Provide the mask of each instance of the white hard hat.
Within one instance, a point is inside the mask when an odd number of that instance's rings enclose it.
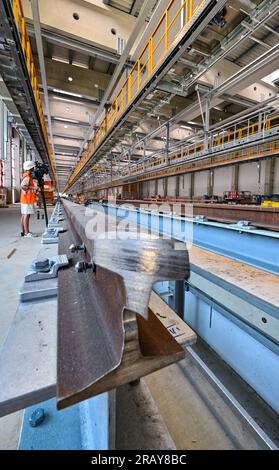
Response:
[[[27,160],[29,161],[25,161],[23,165],[24,170],[30,170],[35,167],[35,163],[33,161]]]

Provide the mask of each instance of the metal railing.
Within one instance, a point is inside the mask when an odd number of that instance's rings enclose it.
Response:
[[[263,139],[278,135],[279,125],[279,113],[265,113],[262,118],[256,121],[256,118],[250,118],[233,125],[229,125],[226,131],[223,129],[212,131],[208,139],[208,150],[204,150],[204,137],[200,136],[196,143],[179,142],[169,149],[168,155],[165,148],[160,149],[157,153],[147,157],[140,162],[128,165],[116,174],[107,176],[95,174],[95,189],[103,189],[104,187],[117,186],[121,181],[126,180],[131,177],[138,177],[136,181],[142,181],[155,178],[168,176],[220,166],[241,161],[270,156],[279,152],[279,139],[265,142]]]
[[[185,160],[172,166],[162,166],[154,167],[147,172],[141,173],[136,178],[133,178],[133,183],[143,181],[189,173],[205,170],[226,165],[230,165],[235,163],[269,157],[279,153],[279,140],[271,142],[256,144],[251,147],[242,149],[238,151],[235,150],[230,152],[222,153],[214,156],[200,157],[198,159],[190,161]],[[95,184],[93,189],[94,191],[119,186],[126,184],[128,177],[119,176],[108,181],[100,180]]]
[[[88,161],[96,149],[119,118],[124,112],[161,62],[173,45],[178,36],[202,6],[205,0],[171,0],[165,10],[155,29],[147,41],[139,56],[120,89],[114,101],[109,108],[106,113],[90,144],[75,167],[66,185],[66,190],[71,183]]]
[[[50,163],[52,168],[53,174],[55,177],[56,173],[49,142],[42,104],[38,85],[38,81],[33,57],[32,53],[30,40],[28,35],[26,21],[24,15],[23,8],[21,0],[12,0],[12,6],[14,19],[19,35],[21,43],[22,51],[23,51],[30,80],[36,105],[45,142]]]
[[[156,178],[176,175],[196,171],[200,171],[216,167],[227,165],[244,161],[253,160],[258,158],[271,156],[279,152],[279,140],[272,142],[268,142],[264,144],[257,144],[251,147],[242,149],[238,151],[233,151],[219,154],[214,156],[202,157],[198,159],[190,161],[185,161],[175,166],[165,167],[166,168],[155,167],[150,173],[139,175],[138,181],[142,181]]]
[[[247,143],[259,134],[264,138],[265,133],[279,126],[279,114],[277,113],[265,115],[264,118],[254,122],[247,119],[247,123],[240,128],[240,124],[234,126],[233,131],[231,125],[226,131],[222,130],[214,133],[208,138],[208,150],[205,152],[204,145],[204,138],[202,138],[197,142],[183,146],[177,152],[171,152],[167,155],[159,156],[152,161],[141,162],[124,169],[121,174],[122,177],[134,175],[164,166],[186,161],[200,155],[204,152],[207,153],[212,153],[232,145],[237,145],[243,143]],[[249,149],[247,149],[246,156],[249,156]],[[212,162],[214,161],[214,156],[211,156]],[[238,152],[234,152],[235,157]],[[165,149],[161,150],[165,153]],[[251,149],[251,156],[253,153]]]

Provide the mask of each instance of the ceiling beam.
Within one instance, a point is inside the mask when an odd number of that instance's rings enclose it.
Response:
[[[159,82],[155,89],[157,90],[166,92],[170,94],[173,94],[180,97],[185,97],[188,95],[188,91],[184,89],[180,86],[177,84],[175,84],[166,80],[163,80]]]
[[[179,62],[188,67],[191,69],[198,69],[198,65],[191,61],[182,57],[181,57],[178,62]]]
[[[115,52],[111,52],[94,45],[88,44],[76,39],[71,38],[60,33],[51,31],[43,27],[42,28],[42,37],[49,43],[57,46],[64,47],[72,51],[77,51],[75,52],[81,53],[90,57],[95,58],[111,63],[117,64],[121,56]],[[27,22],[27,28],[28,32],[31,37],[35,35],[33,22],[29,19]],[[129,66],[131,62],[127,61],[127,66]]]
[[[49,86],[55,89],[60,89],[67,93],[71,93],[89,97],[95,99],[95,101],[99,101],[99,89],[105,90],[110,82],[111,76],[102,72],[98,72],[55,60],[46,58],[45,60],[47,81]],[[37,56],[34,54],[35,67],[37,66],[38,60]],[[37,78],[41,84],[40,76]],[[71,80],[68,80],[70,76]]]
[[[111,11],[111,9],[102,4],[101,0],[41,0],[40,5],[41,21],[44,29],[48,31],[54,32],[70,38],[73,38],[79,42],[95,46],[101,50],[111,52],[116,50],[116,44],[115,37],[111,32],[111,28],[115,28],[119,36],[127,40],[135,24],[136,18],[126,13],[116,10]],[[32,20],[32,15],[29,0],[23,0],[23,5],[25,16],[29,21]],[[79,15],[79,21],[73,21],[73,13],[75,10]]]
[[[132,16],[136,16],[135,15],[138,11],[141,4],[142,0],[134,0],[130,13]]]
[[[90,97],[86,95],[77,94],[73,92],[71,92],[58,88],[48,86],[48,94],[55,97],[62,101],[73,102],[77,103],[78,104],[86,104],[98,106],[100,102],[99,101],[99,100],[94,97]],[[39,84],[39,89],[42,94],[43,89],[41,84]]]
[[[243,107],[247,107],[247,108],[251,107],[256,103],[242,97],[232,96],[231,96],[225,93],[220,97],[226,101],[236,104],[237,104]]]
[[[95,65],[96,61],[96,58],[91,56],[90,58],[89,56],[89,61],[88,65],[90,70],[94,70]],[[109,65],[110,67],[110,62]]]

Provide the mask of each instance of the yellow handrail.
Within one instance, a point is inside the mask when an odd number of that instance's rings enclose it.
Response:
[[[250,148],[239,151],[235,151],[228,153],[215,156],[211,156],[205,159],[189,162],[183,162],[179,165],[156,170],[156,172],[139,175],[138,179],[134,180],[134,182],[138,182],[182,174],[184,174],[195,171],[200,171],[225,165],[229,165],[243,161],[259,159],[268,157],[279,151],[279,140],[273,142],[269,142],[262,144],[258,144]],[[112,183],[104,183],[94,187],[94,190],[100,190],[112,187],[120,186],[127,183],[120,180],[114,179]]]
[[[249,135],[254,135],[260,128],[264,130],[269,130],[274,127],[278,127],[279,123],[279,113],[273,113],[275,114],[268,115],[263,119],[250,124],[239,129],[235,129],[234,131],[222,132],[222,134],[213,136],[212,143],[209,138],[208,144],[208,148],[215,148],[225,143],[229,143],[230,141],[234,140],[234,135],[237,140]],[[188,155],[193,155],[199,152],[203,151],[204,146],[203,141],[199,141],[192,144],[187,147]],[[162,165],[165,163],[165,157],[163,156],[152,162],[145,162],[145,171],[155,166]],[[184,148],[181,151],[171,155],[169,155],[169,161],[173,161],[179,159],[183,154]],[[131,168],[130,171],[133,174],[143,171],[143,164],[137,164],[137,166]],[[129,174],[128,170],[124,170],[122,173],[123,176],[127,176]]]
[[[65,190],[67,189],[73,180],[88,161],[100,143],[139,91],[138,85],[144,82],[153,72],[157,66],[163,59],[172,46],[179,33],[184,29],[196,13],[201,7],[205,0],[199,0],[194,8],[194,0],[175,0],[170,0],[165,10],[156,27],[147,41],[139,56],[127,77],[121,87],[113,103],[107,111],[87,150],[83,152],[81,159],[76,165],[66,185]],[[115,107],[116,100],[122,101],[121,112],[110,114]],[[158,40],[155,35],[162,27],[164,31]],[[175,11],[172,18],[170,18],[173,6],[175,6]],[[143,60],[144,65],[142,65],[141,60],[146,53],[148,58]],[[100,128],[104,128],[104,135],[100,135]],[[177,31],[172,31],[178,20]],[[154,58],[154,52],[159,53],[159,58]],[[163,42],[164,46],[160,53],[160,46]],[[134,73],[138,74],[135,79],[132,78]],[[127,98],[126,102],[123,98],[124,95],[124,91]],[[133,82],[137,84],[137,86],[133,86]],[[184,9],[186,14],[182,15]],[[180,16],[183,15],[182,22]],[[177,7],[174,3],[177,1]]]
[[[43,110],[40,95],[37,76],[33,57],[31,47],[29,36],[27,31],[26,22],[24,15],[23,8],[21,0],[12,0],[12,5],[14,20],[18,30],[19,35],[21,42],[22,50],[24,54],[27,68],[33,92],[41,125],[46,146],[53,174],[56,180],[56,172],[49,143],[46,125],[44,118]]]
[[[177,166],[159,170],[155,173],[150,174],[140,175],[138,181],[140,181],[173,175],[181,173],[185,173],[219,166],[223,164],[231,164],[239,161],[260,158],[261,156],[265,157],[272,154],[279,149],[279,141],[258,145],[251,148],[245,149],[241,152],[232,152],[209,157],[203,160],[199,160],[190,162],[184,162]],[[108,184],[104,184],[94,189],[101,189],[108,186]],[[153,163],[150,167],[157,166]],[[118,181],[113,181],[115,185]]]

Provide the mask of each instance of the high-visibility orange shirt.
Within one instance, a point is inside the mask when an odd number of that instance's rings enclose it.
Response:
[[[36,198],[35,193],[36,189],[32,176],[27,172],[25,172],[22,177],[22,180],[27,177],[29,178],[29,184],[28,189],[23,189],[22,187],[20,202],[24,204],[34,204],[36,200]]]

